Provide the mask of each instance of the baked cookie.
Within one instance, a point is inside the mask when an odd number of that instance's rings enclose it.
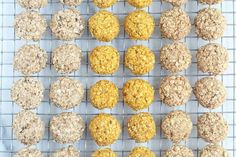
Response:
[[[48,2],[47,0],[17,0],[18,4],[22,7],[28,9],[39,9],[46,6]]]
[[[172,4],[174,6],[180,6],[185,4],[185,2],[186,4],[188,0],[162,0],[162,1]]]
[[[200,152],[200,157],[229,157],[229,155],[227,151],[222,147],[217,144],[209,144],[203,148]]]
[[[27,147],[22,149],[13,156],[15,157],[43,157],[43,154],[37,149],[31,147]]]
[[[70,145],[69,147],[60,149],[53,153],[50,157],[80,157],[80,153],[79,150],[77,150],[74,146]]]
[[[170,148],[171,149],[166,150],[163,157],[178,157],[176,156],[181,157],[194,157],[194,155],[191,149],[188,148],[184,146],[175,145]]]
[[[118,155],[109,148],[103,148],[101,149],[100,149],[92,153],[91,157],[118,157]]]
[[[82,2],[82,0],[60,0],[61,3],[68,6],[73,7],[79,6]]]
[[[152,0],[127,0],[129,4],[137,8],[141,8],[148,7],[150,4],[151,6]]]
[[[211,5],[217,4],[222,2],[224,0],[198,0],[199,2],[199,3]]]
[[[117,1],[118,0],[93,0],[94,3],[97,7],[102,8],[108,8],[115,4]]]
[[[149,148],[145,147],[136,147],[133,149],[132,150],[128,156],[129,157],[156,157],[154,153],[155,152],[152,152]]]

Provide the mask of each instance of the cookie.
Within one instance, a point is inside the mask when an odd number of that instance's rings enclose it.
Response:
[[[61,3],[68,6],[73,7],[79,6],[82,2],[82,0],[60,0]]]
[[[125,65],[133,74],[137,75],[141,75],[145,74],[149,72],[154,68],[155,62],[155,55],[148,47],[140,45],[135,45],[137,46],[131,46],[127,51],[125,54]]]
[[[137,8],[141,8],[148,7],[150,4],[151,6],[152,0],[137,0],[139,1],[135,0],[128,0],[128,3],[133,6]]]
[[[43,157],[43,154],[37,149],[31,147],[27,147],[22,149],[13,156],[15,157]]]
[[[22,7],[28,9],[39,9],[46,6],[48,2],[47,0],[17,0],[17,3]]]
[[[146,12],[147,11],[141,10],[137,10],[128,14],[125,18],[124,27],[125,27],[125,31],[131,39],[138,40],[146,40],[150,38],[154,31],[155,25],[154,17]]]
[[[180,6],[186,4],[188,0],[162,0],[162,1],[172,4],[174,6]]]
[[[63,148],[60,149],[53,153],[50,157],[80,157],[80,153],[79,150],[77,150],[74,146],[70,145],[69,147]]]
[[[203,4],[212,5],[217,4],[222,2],[224,0],[198,0],[200,4],[201,3]]]
[[[156,157],[154,153],[155,152],[152,152],[149,148],[145,147],[136,147],[133,149],[132,150],[128,156],[129,157]]]
[[[200,157],[229,157],[229,155],[227,151],[222,147],[217,144],[209,144],[203,148],[200,152]]]
[[[118,157],[118,155],[109,148],[102,148],[92,153],[91,157]]]
[[[118,0],[104,0],[106,1],[102,0],[93,0],[94,3],[97,7],[102,8],[108,8],[115,4],[117,1]]]
[[[163,157],[178,157],[176,156],[181,157],[194,157],[194,155],[191,149],[187,148],[188,147],[175,145],[170,148],[171,149],[166,150]]]

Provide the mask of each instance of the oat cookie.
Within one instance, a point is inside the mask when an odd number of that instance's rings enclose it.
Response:
[[[43,157],[43,154],[37,149],[31,147],[27,147],[22,149],[13,156],[15,157]]]
[[[91,157],[118,157],[118,155],[109,148],[103,148],[101,149],[100,149],[92,153]]]
[[[180,40],[185,37],[190,33],[191,28],[191,24],[190,19],[186,12],[184,12],[181,8],[177,7],[173,7],[175,8],[166,11],[162,13],[160,17],[160,21],[159,26],[160,24],[160,30],[162,37],[167,38],[171,40]]]
[[[105,42],[108,42],[112,40],[118,36],[120,29],[119,21],[117,17],[110,12],[109,12],[105,10],[101,10],[93,15],[93,16],[89,18],[88,23],[88,25],[91,35],[97,39],[97,40]]]
[[[77,106],[81,103],[84,96],[85,91],[84,93],[83,85],[78,80],[74,80],[68,77],[61,77],[56,81],[51,84],[49,96],[52,103],[58,107],[64,109],[69,109],[73,108]]]
[[[218,107],[223,104],[226,98],[226,90],[222,82],[213,77],[206,77],[199,80],[195,83],[194,92],[195,95],[198,101],[203,107],[211,109],[214,109]]]
[[[97,7],[102,8],[106,8],[110,7],[116,3],[118,1],[116,0],[93,0],[94,3]]]
[[[126,16],[124,24],[125,30],[125,31],[129,36],[131,39],[138,40],[146,40],[150,38],[154,31],[155,25],[154,17],[146,12],[146,11],[141,10],[137,10],[130,13]]]
[[[27,40],[31,40],[36,41],[40,40],[47,27],[47,23],[44,17],[39,14],[38,12],[34,11],[27,11],[21,13],[15,17],[14,24],[15,32],[17,37]]]
[[[191,149],[187,148],[188,147],[175,145],[170,148],[171,149],[166,150],[163,157],[178,157],[176,156],[181,157],[194,157],[194,155]]]
[[[198,0],[200,3],[205,4],[212,5],[217,4],[222,2],[224,0]]]
[[[77,150],[74,146],[70,145],[69,147],[60,149],[53,153],[50,157],[80,157],[80,153],[79,150]]]
[[[185,2],[186,4],[188,0],[162,0],[162,1],[172,4],[174,6],[180,6],[185,4]]]
[[[48,2],[47,0],[17,0],[18,4],[22,7],[28,9],[39,9],[46,6]]]
[[[217,75],[222,73],[227,69],[228,65],[229,58],[228,54],[227,49],[222,46],[218,44],[215,44],[211,43],[201,47],[198,51],[196,56],[197,58],[197,63],[198,69],[202,71],[202,72],[206,72],[215,75]]]
[[[210,112],[212,113],[205,113],[199,117],[198,118],[197,126],[198,130],[198,135],[206,141],[212,143],[217,143],[224,140],[227,136],[228,132],[228,126],[227,122],[220,113]]]
[[[125,83],[122,91],[125,103],[134,110],[141,110],[149,107],[153,101],[154,99],[154,90],[152,86],[147,81],[139,79],[133,79],[129,80]]]
[[[57,13],[53,15],[50,25],[50,26],[53,36],[61,40],[73,40],[82,36],[85,27],[84,25],[84,21],[79,11],[75,9],[65,9],[67,10],[57,12]]]
[[[137,8],[141,8],[148,7],[150,4],[151,6],[152,0],[127,0],[129,4]]]
[[[119,91],[115,84],[113,82],[106,80],[101,80],[97,82],[95,83],[97,84],[92,85],[89,91],[90,100],[92,105],[96,108],[102,110],[100,109],[110,108],[110,109],[117,105],[119,97]]]
[[[183,105],[187,103],[192,92],[192,88],[187,78],[183,76],[166,76],[168,77],[164,77],[161,81],[159,91],[160,98],[162,102],[171,107]]]
[[[81,49],[77,45],[71,44],[64,44],[59,46],[52,51],[52,63],[57,72],[60,73],[66,74],[74,72],[80,69],[81,65],[82,53]]]
[[[165,45],[161,48],[160,53],[160,62],[162,67],[173,73],[176,73],[185,70],[190,66],[192,58],[191,53],[186,45],[182,43],[176,42],[174,43]]]
[[[38,46],[36,45],[23,45],[16,53],[14,57],[13,64],[13,66],[14,70],[18,71],[25,75],[31,75],[39,72],[47,66],[48,55],[47,55],[46,51],[45,51]]]
[[[118,69],[119,67],[120,57],[118,52],[117,49],[111,46],[98,46],[94,48],[89,55],[90,66],[91,66],[92,71],[93,71],[98,74],[111,74],[115,73]]]
[[[19,80],[15,82],[11,88],[11,99],[18,105],[23,109],[27,110],[34,109],[39,106],[43,98],[43,94],[44,90],[43,84],[38,80],[37,80],[33,78],[28,77],[20,79]]]
[[[13,128],[13,132],[16,138],[22,143],[26,145],[32,145],[37,143],[43,138],[45,129],[44,122],[34,113],[30,111],[22,111],[19,113],[14,117],[12,126]]]
[[[213,8],[205,8],[200,10],[194,20],[195,26],[195,31],[198,36],[205,40],[215,40],[223,36],[226,26],[226,20],[225,18],[220,11],[220,10]]]
[[[102,113],[92,118],[91,122],[90,120],[89,129],[88,127],[91,136],[93,140],[97,143],[98,146],[105,146],[113,144],[119,137],[121,132],[121,126],[119,122],[116,118],[111,115]]]
[[[77,115],[76,113],[68,112],[64,112],[52,117],[52,119],[50,121],[50,131],[53,139],[58,143],[63,144],[70,143],[74,143],[81,139],[81,136],[82,138],[85,127],[85,125],[83,120],[81,116]]]
[[[149,148],[145,147],[136,147],[133,149],[132,150],[128,156],[129,157],[156,157],[154,153],[155,152],[152,152]]]
[[[227,151],[222,147],[217,144],[209,144],[203,148],[200,152],[200,157],[229,157],[229,155]]]
[[[156,132],[156,127],[155,122],[153,118],[150,113],[145,112],[141,112],[141,113],[136,114],[131,117],[127,120],[127,127],[129,136],[137,142],[146,142],[153,138],[155,136]]]
[[[67,5],[71,7],[75,7],[81,4],[82,2],[82,0],[60,0],[61,3]]]
[[[191,132],[193,125],[190,116],[186,113],[180,110],[176,110],[169,113],[168,113],[162,121],[161,128],[166,138],[170,140],[175,143],[179,143],[183,140],[189,139],[188,138],[191,133]]]
[[[155,60],[155,55],[148,47],[140,45],[136,45],[129,48],[125,54],[125,66],[133,73],[137,75],[141,75],[145,74],[149,72],[154,68]]]

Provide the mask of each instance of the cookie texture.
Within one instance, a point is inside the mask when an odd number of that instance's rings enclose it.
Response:
[[[50,131],[53,139],[58,143],[63,144],[70,143],[74,143],[81,139],[82,138],[85,127],[85,125],[83,120],[81,116],[77,115],[76,113],[68,112],[63,112],[53,117],[50,122]]]
[[[123,93],[124,101],[128,106],[134,110],[141,110],[149,107],[153,101],[154,99],[154,90],[152,86],[147,81],[140,79],[133,79],[129,80],[124,84],[122,92]]]
[[[96,108],[101,110],[102,109],[108,108],[110,109],[116,106],[118,102],[119,96],[119,91],[115,84],[113,82],[106,80],[101,80],[97,82],[95,83],[97,84],[92,85],[89,91],[90,100],[92,105]]]
[[[94,3],[97,7],[102,8],[106,8],[110,7],[116,3],[118,1],[116,0],[93,0]]]
[[[128,156],[129,157],[155,157],[154,151],[153,153],[149,148],[145,147],[136,147],[133,149],[132,150]]]
[[[52,63],[55,69],[58,73],[61,73],[66,74],[74,72],[80,69],[81,65],[82,53],[81,49],[77,45],[71,44],[64,44],[57,47],[58,48],[53,49],[52,54]]]
[[[116,118],[111,115],[102,113],[102,114],[97,115],[94,117],[92,119],[89,124],[89,131],[92,138],[97,144],[99,146],[105,146],[113,144],[119,137],[121,132],[121,126],[119,122]]]
[[[98,74],[111,74],[115,73],[118,69],[119,67],[120,57],[118,52],[117,49],[111,46],[98,46],[94,48],[89,55],[90,66],[92,71]]]
[[[34,113],[30,111],[22,111],[19,113],[14,117],[12,126],[13,128],[13,132],[16,138],[22,143],[26,145],[32,145],[37,143],[43,138],[45,129],[44,122]]]
[[[154,68],[155,62],[155,55],[148,47],[140,45],[136,45],[129,48],[125,54],[125,65],[132,73],[137,75],[141,75],[145,74],[149,72]]]
[[[187,140],[191,132],[193,125],[190,116],[186,113],[180,110],[175,110],[177,111],[173,111],[167,114],[162,121],[161,128],[166,138],[170,140],[175,143],[178,143],[184,140]]]
[[[52,157],[80,157],[80,153],[79,150],[77,150],[74,146],[70,145],[69,147],[63,148],[60,149],[55,152],[50,156]]]
[[[191,24],[190,19],[187,13],[182,10],[182,9],[178,7],[173,7],[175,8],[166,11],[161,14],[160,19],[160,24],[159,22],[160,27],[160,31],[163,38],[166,38],[172,40],[180,40],[187,36],[190,32],[191,28]]]
[[[197,123],[198,135],[206,141],[212,143],[217,143],[224,140],[227,136],[228,132],[228,126],[227,122],[220,113],[211,112],[209,113],[205,113],[199,117]]]
[[[38,12],[34,11],[27,11],[21,13],[16,16],[14,21],[14,25],[16,36],[17,36],[22,39],[29,40],[37,41],[40,40],[47,27],[47,23],[44,17],[39,14]]]
[[[43,94],[44,90],[43,84],[38,80],[37,80],[33,78],[27,77],[25,78],[19,79],[19,80],[15,82],[11,88],[11,97],[12,101],[13,101],[23,109],[28,110],[37,108],[41,102],[43,98]]]
[[[209,144],[203,148],[200,152],[200,156],[203,157],[229,157],[229,155],[227,151],[222,147],[217,144]]]
[[[92,153],[91,157],[118,157],[118,155],[109,148],[103,148],[101,149],[100,149]]]
[[[150,4],[151,6],[152,0],[128,0],[128,3],[133,6],[137,8],[141,8],[148,7]]]
[[[105,10],[101,10],[89,18],[88,23],[89,30],[93,38],[94,36],[97,40],[105,42],[108,42],[112,40],[118,36],[120,29],[119,21],[117,17],[110,12]]]
[[[13,156],[15,157],[43,157],[43,154],[37,149],[31,147],[27,147],[22,149]]]
[[[52,103],[58,107],[64,109],[69,109],[73,108],[77,106],[81,103],[84,96],[85,90],[84,92],[83,85],[78,80],[74,80],[68,77],[61,77],[56,81],[51,84],[49,96]]]
[[[227,49],[222,46],[218,44],[211,43],[201,47],[198,51],[196,56],[197,58],[197,66],[200,71],[214,75],[222,74],[227,68],[228,66],[229,57],[228,54]]]
[[[190,66],[192,58],[191,53],[186,45],[182,43],[177,42],[173,42],[175,43],[164,45],[160,50],[160,60],[161,66],[165,68],[167,70],[173,73],[176,73],[185,70]]]
[[[13,66],[14,70],[18,71],[25,75],[31,75],[39,72],[47,66],[48,55],[47,55],[46,51],[45,51],[38,46],[36,45],[23,45],[16,53],[14,57],[13,64]]]
[[[156,132],[156,127],[155,122],[153,118],[150,113],[144,112],[142,112],[135,115],[134,115],[127,120],[127,127],[129,136],[137,142],[146,142],[153,138],[155,136]]]
[[[146,12],[147,11],[141,10],[137,10],[128,14],[125,18],[124,27],[125,27],[125,31],[129,36],[131,39],[138,40],[146,40],[150,38],[154,31],[155,25],[154,17]]]
[[[176,156],[181,157],[194,157],[194,155],[191,149],[187,148],[188,147],[177,145],[175,145],[170,148],[171,149],[166,150],[163,157],[178,157]]]
[[[48,2],[47,0],[17,0],[18,4],[22,7],[28,9],[39,9],[46,6]]]
[[[187,103],[192,92],[192,88],[187,78],[183,76],[167,76],[163,78],[160,83],[159,93],[161,101],[170,107],[178,106],[183,105]]]
[[[223,0],[198,0],[200,3],[205,4],[212,5],[217,4],[223,2]]]
[[[60,0],[61,3],[68,6],[73,7],[75,7],[81,4],[82,0]]]
[[[186,4],[188,0],[162,0],[162,1],[172,4],[174,6],[180,6],[185,4],[185,2]]]
[[[194,20],[195,26],[195,31],[197,35],[201,38],[205,40],[215,40],[223,36],[226,26],[226,20],[225,18],[220,11],[220,10],[213,8],[205,8],[200,10]]]
[[[84,21],[79,11],[75,9],[65,9],[67,10],[60,11],[53,15],[52,19],[51,20],[50,26],[53,36],[61,40],[65,40],[70,41],[68,40],[73,40],[82,36],[85,26]]]

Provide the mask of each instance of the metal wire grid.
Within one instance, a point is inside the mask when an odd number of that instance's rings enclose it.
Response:
[[[170,42],[170,41],[161,38],[157,26],[154,35],[147,41],[131,41],[125,33],[122,24],[120,36],[110,43],[101,43],[92,38],[87,29],[82,37],[74,42],[83,50],[84,56],[81,70],[70,75],[70,77],[80,80],[84,85],[86,89],[86,96],[81,105],[72,110],[83,117],[87,124],[94,115],[101,112],[93,108],[90,103],[88,97],[88,90],[91,85],[101,79],[107,79],[115,82],[121,91],[124,82],[131,78],[137,77],[129,72],[123,65],[123,57],[126,49],[130,46],[136,44],[143,44],[148,46],[156,53],[157,62],[153,71],[146,75],[139,78],[147,80],[155,87],[156,94],[154,103],[148,109],[144,110],[150,112],[154,117],[158,128],[158,132],[154,139],[144,144],[137,144],[128,137],[125,125],[127,117],[136,114],[123,103],[121,93],[119,103],[113,110],[106,110],[103,112],[111,113],[119,119],[123,127],[122,134],[117,142],[110,146],[118,155],[123,157],[127,155],[134,146],[142,145],[147,146],[155,152],[158,157],[162,156],[164,150],[171,146],[171,142],[164,138],[159,128],[161,120],[165,115],[173,109],[167,107],[161,103],[157,93],[157,89],[159,85],[160,79],[169,74],[165,70],[161,69],[158,57],[159,55],[158,49],[163,45]],[[0,0],[1,16],[0,17],[1,35],[0,75],[1,89],[0,100],[1,104],[0,109],[0,156],[8,157],[12,155],[24,146],[17,141],[12,132],[12,122],[14,115],[20,111],[19,107],[12,102],[10,98],[9,93],[12,83],[19,79],[22,75],[14,71],[12,67],[12,62],[15,51],[24,44],[29,42],[21,40],[15,36],[13,27],[12,26],[15,15],[19,14],[23,10],[16,4],[15,0]],[[229,152],[231,156],[236,157],[236,136],[236,127],[235,123],[236,113],[236,93],[235,89],[236,75],[236,47],[235,33],[236,27],[236,2],[233,0],[226,0],[222,4],[214,6],[220,9],[227,18],[228,24],[227,30],[224,36],[220,40],[216,41],[228,48],[230,59],[229,67],[225,74],[218,77],[224,82],[228,92],[227,100],[223,106],[213,111],[222,113],[229,123],[229,134],[227,139],[221,143]],[[53,69],[49,60],[47,69],[34,76],[43,82],[45,87],[45,97],[39,108],[35,112],[46,122],[46,130],[44,138],[37,146],[46,156],[65,145],[60,145],[53,142],[49,134],[48,125],[49,119],[54,115],[63,111],[50,104],[48,97],[49,87],[50,83],[56,80],[59,75]],[[91,49],[98,45],[105,45],[112,45],[119,50],[121,57],[121,64],[117,74],[106,76],[98,76],[91,71],[88,64],[88,54]],[[186,111],[192,118],[194,126],[191,136],[188,141],[181,143],[191,148],[194,152],[195,156],[199,156],[199,151],[206,143],[201,139],[197,137],[196,126],[197,117],[204,112],[210,112],[198,105],[193,95],[187,105],[175,108]],[[179,74],[187,76],[193,86],[196,80],[207,75],[197,71],[195,55],[197,50],[200,46],[205,45],[207,42],[197,38],[193,31],[183,40],[189,47],[193,55],[193,59],[191,68]],[[86,129],[84,138],[75,144],[81,152],[81,156],[90,156],[91,152],[98,148],[91,139]],[[124,0],[120,0],[117,4],[113,6],[110,10],[117,15],[122,23],[126,14],[135,9],[129,5]],[[49,28],[44,37],[38,44],[50,54],[51,50],[63,42],[55,39],[50,34]],[[58,0],[49,0],[49,4],[45,9],[40,9],[40,13],[50,21],[52,14],[66,7],[58,3]],[[150,13],[154,16],[157,22],[161,12],[171,7],[170,5],[154,0],[153,5],[146,9]],[[79,9],[86,20],[98,10],[92,3],[92,0],[84,0]],[[193,20],[198,10],[204,6],[200,5],[196,0],[189,0],[189,3],[183,7]]]

